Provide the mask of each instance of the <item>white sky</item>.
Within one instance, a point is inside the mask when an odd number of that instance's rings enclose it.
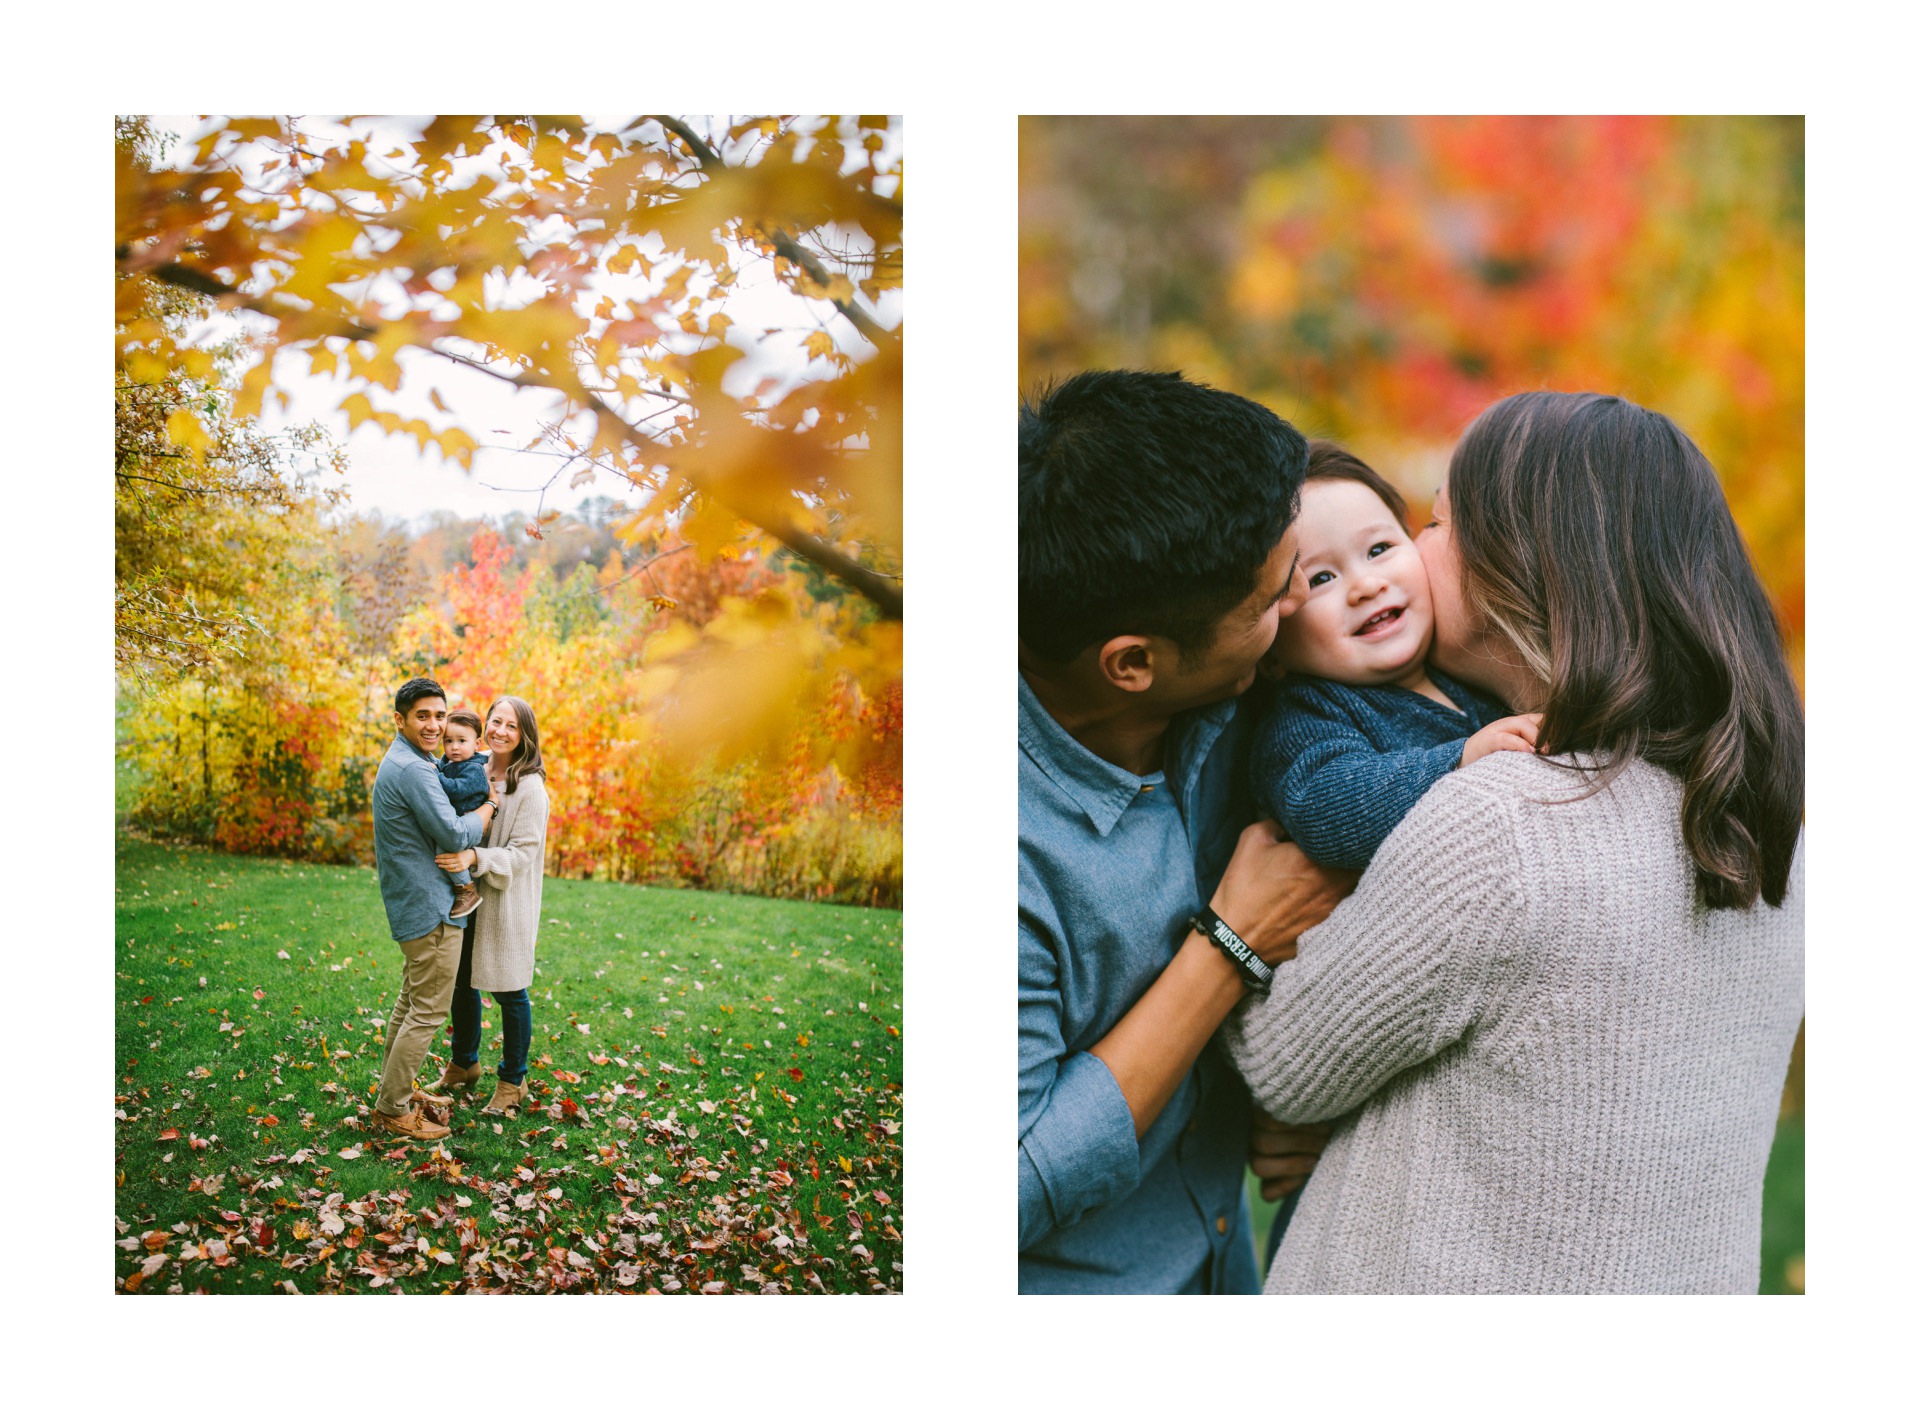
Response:
[[[425,419],[437,429],[460,423],[480,442],[471,474],[433,449],[422,452],[411,436],[390,436],[368,423],[349,435],[346,416],[335,409],[349,388],[337,379],[304,374],[305,354],[282,353],[276,362],[275,385],[291,397],[284,412],[271,395],[264,403],[260,424],[270,432],[316,421],[347,449],[348,508],[411,521],[439,509],[467,517],[572,509],[595,495],[633,501],[633,492],[622,478],[602,472],[578,487],[570,486],[573,470],[543,446],[531,454],[524,450],[558,414],[562,397],[512,387],[429,354],[402,352],[405,375],[399,392],[372,389],[375,404],[409,419]],[[809,359],[799,345],[809,332],[823,328],[847,354],[863,359],[871,347],[830,304],[797,296],[775,279],[771,259],[743,252],[737,278],[723,305],[734,321],[726,340],[749,353],[728,372],[728,389],[745,391],[769,376],[790,387],[802,379]],[[209,125],[192,116],[154,117],[155,127],[183,138],[167,155],[180,157]],[[861,300],[883,327],[895,327],[902,317],[902,291],[890,290],[876,303]],[[428,399],[436,390],[453,414],[438,413]],[[420,120],[394,119],[394,125],[417,132]],[[792,330],[783,336],[761,338],[761,329]],[[323,126],[302,118],[302,128]]]

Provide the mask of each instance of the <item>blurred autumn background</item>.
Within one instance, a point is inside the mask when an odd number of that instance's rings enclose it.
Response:
[[[122,120],[117,124],[116,645],[123,808],[147,835],[320,861],[370,861],[369,785],[392,732],[392,689],[416,673],[439,678],[459,706],[520,694],[538,710],[554,800],[548,859],[554,873],[896,907],[901,899],[899,126],[887,118],[539,118]],[[344,492],[348,438],[393,442],[420,465],[528,464],[539,492],[475,513],[386,514]]]
[[[1495,399],[1531,388],[1615,392],[1672,416],[1711,459],[1785,629],[1790,660],[1804,681],[1804,151],[1802,118],[1508,117],[1028,118],[1020,126],[1020,347],[1022,391],[1093,366],[1171,369],[1264,402],[1309,434],[1342,440],[1426,509],[1465,423]],[[1803,1292],[1803,1055],[1797,1047],[1768,1181],[1763,1290]]]

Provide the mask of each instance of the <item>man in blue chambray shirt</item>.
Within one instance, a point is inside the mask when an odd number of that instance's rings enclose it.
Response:
[[[1243,1183],[1251,1112],[1244,1085],[1207,1040],[1244,991],[1241,968],[1187,921],[1207,902],[1270,965],[1291,955],[1294,938],[1328,913],[1350,884],[1313,865],[1269,823],[1251,826],[1245,730],[1234,709],[1283,616],[1298,606],[1291,532],[1307,451],[1300,433],[1262,406],[1170,374],[1082,373],[1020,408],[1020,1291],[1025,1292],[1258,1292]]]
[[[449,919],[455,887],[433,858],[475,845],[496,809],[491,798],[470,814],[457,815],[449,802],[434,761],[448,711],[443,689],[430,678],[413,678],[400,687],[395,698],[396,736],[377,770],[372,796],[376,869],[391,934],[404,961],[400,990],[386,1028],[381,1082],[370,1120],[374,1130],[405,1139],[438,1140],[450,1132],[437,1118],[451,1103],[415,1091],[415,1078],[433,1040],[448,1017],[467,918]]]

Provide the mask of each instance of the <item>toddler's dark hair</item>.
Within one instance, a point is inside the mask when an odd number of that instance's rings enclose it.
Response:
[[[450,712],[445,722],[446,726],[460,725],[469,728],[477,740],[482,736],[484,725],[478,714],[470,709],[460,708]]]
[[[1338,479],[1357,482],[1372,490],[1389,508],[1403,529],[1411,534],[1406,503],[1402,495],[1376,471],[1335,442],[1319,439],[1308,440],[1308,458],[1305,476],[1306,481]]]

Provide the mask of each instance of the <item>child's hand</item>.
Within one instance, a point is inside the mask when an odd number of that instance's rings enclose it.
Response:
[[[1542,715],[1538,712],[1499,719],[1467,738],[1459,767],[1464,767],[1489,754],[1499,751],[1536,752]]]

